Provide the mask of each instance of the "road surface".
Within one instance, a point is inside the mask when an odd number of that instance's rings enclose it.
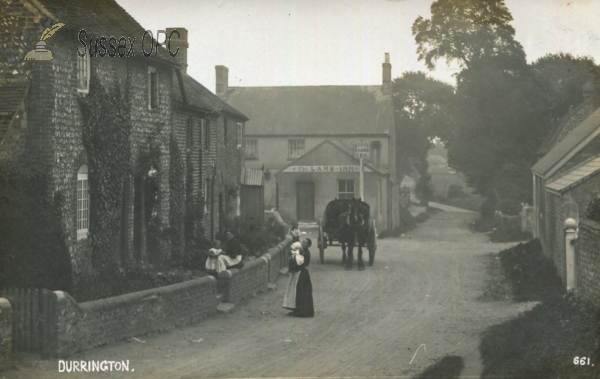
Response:
[[[290,318],[281,305],[287,277],[279,276],[276,290],[264,293],[237,305],[231,314],[215,316],[198,324],[159,335],[142,336],[73,356],[71,360],[129,360],[133,372],[101,374],[81,373],[59,374],[57,360],[38,361],[35,356],[21,356],[16,369],[0,374],[0,378],[87,378],[91,377],[156,378],[303,377],[391,377],[412,378],[417,377],[441,362],[449,362],[462,378],[477,378],[482,370],[478,349],[480,334],[486,327],[505,321],[528,306],[507,301],[480,301],[490,273],[486,268],[494,258],[491,254],[510,246],[506,244],[490,244],[485,234],[472,233],[467,226],[478,216],[471,213],[442,211],[402,237],[379,240],[374,266],[362,271],[345,271],[340,264],[341,252],[339,247],[329,247],[326,252],[324,265],[318,262],[318,249],[313,246],[313,260],[309,268],[313,283],[316,316],[311,319]]]

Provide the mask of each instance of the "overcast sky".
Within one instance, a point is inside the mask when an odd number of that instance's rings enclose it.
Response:
[[[390,53],[393,78],[399,77],[405,71],[426,70],[423,64],[417,61],[415,43],[411,31],[412,24],[419,15],[429,18],[431,1],[418,0],[147,0],[117,0],[143,27],[154,31],[171,27],[185,27],[189,30],[188,73],[214,92],[215,86],[214,65],[226,65],[229,69],[229,86],[333,85],[361,85],[381,83],[381,66],[386,51]],[[600,0],[504,0],[513,15],[517,41],[523,43],[529,62],[549,53],[569,52],[575,55],[589,55],[600,63]],[[430,76],[452,83],[456,70],[441,64]]]

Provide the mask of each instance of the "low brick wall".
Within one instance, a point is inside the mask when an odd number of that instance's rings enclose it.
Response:
[[[216,313],[217,302],[216,293],[216,281],[214,277],[206,277],[172,285],[79,304],[69,295],[61,291],[55,291],[53,300],[56,318],[52,321],[56,326],[52,345],[48,354],[57,357],[67,357],[79,351],[87,350],[103,344],[111,343],[129,337],[167,330],[182,325],[191,324]]]
[[[276,246],[268,250],[269,251],[262,256],[268,259],[269,265],[269,271],[268,282],[273,283],[275,282],[282,268],[286,267],[287,263],[287,259],[289,252],[289,248],[291,244],[291,237],[288,236],[286,239],[281,242]]]
[[[12,309],[8,300],[4,298],[0,298],[0,371],[10,368],[12,365]]]
[[[600,222],[599,222],[584,219],[580,221],[577,241],[575,247],[576,284],[578,291],[585,298],[594,304],[597,309],[600,309]]]
[[[267,289],[269,274],[269,258],[261,257],[251,261],[245,262],[245,266],[241,269],[233,269],[221,271],[218,276],[218,291],[223,294],[222,302],[237,303],[242,300],[249,297],[254,296],[258,293]]]

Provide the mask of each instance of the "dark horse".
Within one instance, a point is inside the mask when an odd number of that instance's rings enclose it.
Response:
[[[342,262],[346,270],[351,270],[353,266],[353,249],[356,244],[358,247],[357,262],[358,270],[364,270],[365,266],[362,257],[362,248],[365,247],[368,230],[369,208],[368,204],[364,203],[358,198],[348,202],[348,210],[340,214],[338,218],[340,228],[338,232],[339,240],[342,246],[343,255]],[[347,255],[346,254],[346,245],[348,246]]]

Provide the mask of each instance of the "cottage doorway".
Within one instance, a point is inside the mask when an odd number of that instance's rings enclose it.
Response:
[[[313,222],[315,219],[315,214],[314,210],[315,206],[315,193],[314,182],[297,182],[296,186],[297,202],[297,221]]]
[[[155,167],[151,166],[147,173],[135,177],[134,184],[134,231],[133,240],[134,258],[139,263],[147,261],[154,264],[158,259],[160,251],[160,242],[159,238],[160,228],[160,221],[158,217],[159,211],[159,192],[157,171]]]

